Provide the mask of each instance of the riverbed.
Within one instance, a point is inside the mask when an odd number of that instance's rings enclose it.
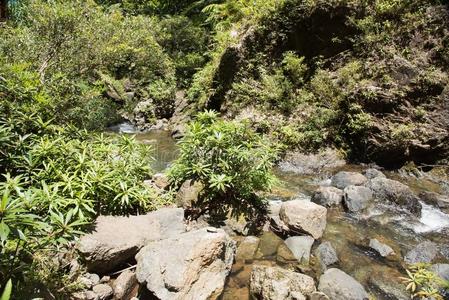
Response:
[[[436,262],[447,262],[449,258],[449,216],[433,206],[422,203],[423,208],[421,218],[416,218],[397,208],[378,204],[358,214],[349,213],[340,208],[328,209],[327,226],[324,234],[320,241],[315,241],[312,251],[323,241],[329,241],[336,250],[340,261],[336,266],[358,280],[375,299],[384,300],[392,299],[385,295],[385,290],[401,292],[404,288],[398,277],[405,276],[404,265],[401,258],[416,245],[422,241],[429,240],[438,244],[441,255]],[[299,270],[318,279],[320,271],[313,257],[308,266],[300,265],[295,261],[287,261],[278,250],[283,248],[283,240],[272,232],[264,232],[259,237],[261,242],[254,258],[249,260],[236,260],[222,296],[222,300],[241,299],[249,299],[249,281],[252,265],[257,264],[276,265]],[[331,176],[341,170],[362,171],[365,167],[357,165],[343,165],[345,166],[310,175],[301,175],[292,171],[288,172],[278,169],[274,170],[282,183],[269,197],[269,201],[286,201],[296,199],[310,202],[313,192],[321,185],[326,184]],[[122,125],[114,130],[123,134],[134,134],[138,140],[153,147],[155,160],[152,167],[159,172],[167,168],[178,155],[177,145],[168,132],[156,131],[145,133],[138,133],[129,125]],[[403,176],[398,172],[386,172],[387,177],[400,181],[408,185],[418,194],[423,191],[446,193],[439,184],[425,179]],[[366,240],[375,238],[392,247],[397,254],[398,259],[390,260],[380,257],[373,251],[365,246]],[[235,241],[240,242],[242,237],[235,235]]]

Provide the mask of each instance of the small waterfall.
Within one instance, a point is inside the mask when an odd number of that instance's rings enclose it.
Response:
[[[422,213],[419,221],[421,222],[413,226],[413,230],[418,233],[424,233],[428,232],[439,231],[444,228],[449,227],[449,215],[442,212],[442,211],[435,207],[421,202],[422,206]]]

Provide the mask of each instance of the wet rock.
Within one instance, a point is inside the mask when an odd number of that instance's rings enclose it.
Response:
[[[192,208],[192,207],[198,200],[198,198],[200,194],[204,187],[203,184],[197,181],[195,182],[190,181],[192,180],[188,180],[183,183],[178,192],[176,196],[176,201],[178,206],[183,208],[186,209]]]
[[[426,203],[437,207],[446,212],[449,213],[449,197],[445,196],[432,192],[423,192],[419,194],[420,199]]]
[[[290,263],[297,262],[297,260],[293,253],[285,243],[281,243],[278,248],[277,251],[276,256],[276,260],[281,263],[285,264]]]
[[[253,259],[259,246],[260,240],[260,239],[254,236],[248,236],[241,242],[237,249],[236,254],[236,260],[249,260]]]
[[[275,255],[277,251],[279,246],[283,243],[283,241],[280,237],[275,234],[271,232],[265,232],[260,238],[259,248],[258,249],[256,257],[258,258],[274,256]]]
[[[125,300],[130,298],[131,294],[136,286],[137,285],[137,281],[136,276],[134,272],[129,270],[126,270],[117,277],[113,284],[114,297],[117,299],[121,299]]]
[[[403,285],[399,282],[385,278],[384,276],[370,276],[368,284],[372,288],[380,293],[385,299],[398,300],[409,300],[410,296],[405,289]]]
[[[322,236],[326,226],[326,221],[327,209],[324,207],[316,204],[312,202],[308,202],[299,200],[291,200],[283,203],[280,210],[280,219],[282,220],[292,233],[303,233],[310,234],[313,238],[318,239]]]
[[[136,275],[139,282],[146,285],[147,289],[159,299],[193,299],[197,300],[206,299],[215,299],[222,293],[226,278],[230,272],[234,258],[235,248],[235,242],[221,229],[215,229],[214,233],[205,228],[197,230],[181,234],[177,236],[158,241],[151,242],[136,255],[137,264]]]
[[[422,263],[431,263],[438,253],[438,248],[436,244],[432,242],[428,241],[426,241],[421,243],[416,246],[412,250],[408,252],[404,258],[404,261],[409,264]]]
[[[97,295],[99,300],[104,300],[111,299],[113,295],[113,289],[107,284],[98,284],[93,287],[92,291]]]
[[[309,276],[291,271],[283,269],[279,267],[274,267],[255,265],[251,274],[250,287],[250,293],[255,299],[268,300],[284,300],[303,299],[316,291],[315,284],[313,278]]]
[[[145,215],[125,217],[109,216],[101,216],[96,220],[95,229],[92,233],[84,235],[81,239],[78,247],[79,251],[84,258],[88,270],[102,274],[113,270],[129,260],[132,260],[135,255],[147,242],[169,237],[185,231],[184,220],[183,222],[184,210],[177,208],[165,208]]]
[[[315,239],[309,236],[295,236],[287,239],[285,241],[286,246],[290,249],[294,256],[298,261],[298,262],[308,264],[309,262],[311,249]]]
[[[373,198],[373,194],[370,189],[363,186],[356,186],[352,185],[348,186],[344,189],[344,199],[345,207],[351,212],[358,212],[366,208],[370,202]]]
[[[365,178],[366,176],[368,179],[372,179],[377,177],[381,177],[386,178],[386,177],[382,172],[378,170],[373,168],[370,168],[364,171]]]
[[[440,277],[441,278],[447,281],[449,281],[449,264],[435,264],[431,266],[430,270]]]
[[[321,292],[315,292],[310,295],[310,300],[330,300],[328,296]]]
[[[335,249],[330,242],[327,241],[322,243],[315,249],[314,254],[318,261],[322,272],[326,271],[328,267],[332,265],[337,263],[339,261],[337,253]]]
[[[377,252],[380,256],[385,257],[390,256],[395,254],[394,250],[390,247],[387,245],[380,242],[376,239],[370,239],[369,243],[369,247]]]
[[[416,216],[420,216],[421,212],[421,204],[419,203],[419,199],[412,191],[409,187],[397,181],[381,177],[376,177],[368,182],[366,186],[372,190],[374,197],[376,201],[383,201],[397,204],[399,206],[406,209]]]
[[[333,268],[326,271],[320,278],[319,283],[318,290],[326,294],[330,299],[335,300],[368,300],[369,296],[362,285],[352,277],[340,270],[335,268]]]
[[[170,182],[167,175],[162,173],[157,173],[152,176],[152,179],[156,187],[160,188],[161,189],[165,189],[169,186]]]
[[[342,203],[343,197],[343,191],[337,188],[329,186],[322,186],[318,188],[318,190],[313,194],[312,198],[312,202],[319,204],[326,207],[338,206]]]
[[[355,172],[350,172],[342,171],[333,176],[331,180],[331,185],[340,189],[343,189],[351,185],[356,185],[356,186],[365,184],[366,183],[368,179],[363,175],[359,173]]]

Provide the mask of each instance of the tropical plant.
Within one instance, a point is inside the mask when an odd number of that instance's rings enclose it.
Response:
[[[198,114],[196,119],[189,127],[187,134],[180,142],[180,156],[171,169],[169,174],[174,185],[178,186],[187,180],[201,183],[204,187],[199,200],[195,205],[203,213],[207,212],[213,215],[222,216],[231,211],[234,216],[239,216],[243,213],[254,216],[264,210],[266,203],[259,192],[269,190],[277,180],[271,171],[276,154],[276,148],[250,129],[247,124],[220,120],[215,112],[207,111]]]
[[[429,270],[430,266],[429,264],[424,264],[423,263],[411,265],[406,271],[408,276],[400,278],[406,286],[406,290],[410,292],[412,296],[412,298],[427,299],[431,298],[437,300],[444,300],[441,290],[449,288],[449,282],[446,281],[439,277],[433,272]]]

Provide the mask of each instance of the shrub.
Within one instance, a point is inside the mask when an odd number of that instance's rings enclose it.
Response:
[[[196,121],[190,124],[188,134],[180,141],[180,156],[170,170],[170,177],[176,187],[188,180],[202,183],[204,188],[196,205],[203,213],[207,212],[213,215],[223,216],[230,210],[235,217],[243,213],[253,216],[258,214],[264,210],[266,203],[258,192],[270,190],[276,179],[271,172],[277,150],[263,138],[255,133],[245,124],[220,120],[214,112],[210,111],[198,114]]]
[[[9,23],[0,29],[0,61],[13,66],[20,65],[29,72],[36,72],[38,82],[50,97],[53,113],[59,123],[72,122],[81,127],[100,129],[116,121],[119,108],[131,107],[142,99],[152,99],[160,106],[170,106],[173,101],[176,84],[174,68],[170,59],[155,39],[154,18],[140,16],[126,16],[116,9],[105,10],[93,1],[56,1],[30,0],[25,9],[20,21]],[[132,99],[110,97],[108,92],[110,87],[107,77],[123,82],[127,82],[126,86],[134,92]],[[160,93],[161,87],[165,90]]]

